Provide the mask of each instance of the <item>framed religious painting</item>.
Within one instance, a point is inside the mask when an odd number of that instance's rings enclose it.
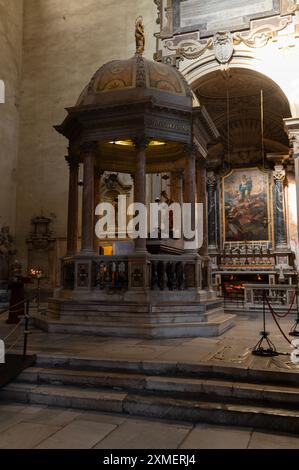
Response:
[[[223,177],[222,186],[222,206],[223,228],[223,241],[227,243],[232,242],[244,242],[248,241],[255,242],[268,242],[272,240],[271,220],[272,222],[271,199],[269,173],[257,168],[245,168],[241,169],[234,169],[227,175]]]

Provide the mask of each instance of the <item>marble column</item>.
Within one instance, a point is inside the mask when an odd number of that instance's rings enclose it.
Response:
[[[274,184],[273,192],[274,212],[274,216],[275,224],[274,228],[276,247],[286,247],[287,243],[286,228],[285,209],[284,194],[284,182],[286,174],[285,170],[283,165],[275,165],[275,168],[273,172]]]
[[[101,202],[100,197],[101,199],[100,189],[100,185],[102,173],[98,168],[95,168],[94,175],[94,213],[95,215],[95,210],[98,205]],[[99,240],[94,230],[94,250],[96,254],[99,254]]]
[[[200,250],[200,255],[204,256],[208,256],[208,232],[207,227],[208,229],[207,216],[207,183],[206,160],[202,159],[197,162],[197,202],[203,204],[203,244]]]
[[[284,120],[285,128],[290,140],[290,145],[291,149],[290,154],[294,157],[295,173],[296,188],[297,204],[297,218],[298,224],[297,222],[298,238],[299,236],[299,118],[290,118]]]
[[[172,172],[171,175],[171,181],[170,186],[171,190],[170,194],[170,198],[173,202],[181,204],[183,203],[183,173],[181,172]]]
[[[217,179],[213,171],[207,174],[207,181],[208,203],[208,243],[209,249],[213,250],[217,250],[217,206],[216,202],[217,192]]]
[[[68,206],[68,212],[67,235],[67,256],[71,256],[76,254],[77,250],[78,238],[78,189],[79,167],[79,163],[77,159],[67,155],[66,160],[69,166],[69,183]]]
[[[197,150],[196,146],[192,144],[193,145],[186,145],[185,147],[186,157],[185,161],[184,180],[184,203],[188,203],[192,205],[191,212],[191,227],[193,231],[195,228],[195,214],[196,192],[196,162]],[[191,253],[196,253],[199,251],[196,249],[188,250],[190,249],[186,250]]]
[[[94,142],[89,142],[81,145],[81,153],[84,165],[83,195],[82,220],[82,253],[89,254],[94,254],[94,235],[95,227],[94,220],[95,222],[94,209],[94,189],[95,181],[94,177],[95,169],[95,163],[97,148],[97,144]]]
[[[146,138],[136,138],[134,141],[136,152],[136,164],[134,176],[134,203],[140,203],[146,206],[146,198],[147,194],[146,187],[146,150],[148,142]],[[135,252],[140,253],[146,253],[147,249],[146,246],[147,238],[136,238],[135,241]]]

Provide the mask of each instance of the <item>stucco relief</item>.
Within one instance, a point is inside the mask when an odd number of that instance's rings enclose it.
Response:
[[[286,28],[292,21],[292,15],[296,9],[296,4],[293,0],[277,2],[270,0],[270,2],[245,2],[248,4],[246,8],[253,12],[262,11],[263,13],[248,15],[244,15],[244,8],[242,19],[246,18],[246,24],[240,25],[239,29],[235,26],[230,25],[229,18],[222,22],[218,29],[207,31],[207,20],[211,21],[216,29],[217,22],[212,22],[213,15],[214,15],[211,2],[202,2],[201,11],[207,19],[196,25],[190,20],[188,28],[182,28],[176,31],[176,20],[181,1],[177,0],[174,2],[167,2],[167,7],[165,10],[164,22],[162,21],[160,34],[157,35],[161,42],[158,41],[160,49],[157,53],[157,60],[165,61],[174,65],[180,60],[196,60],[210,50],[214,49],[217,60],[222,63],[228,63],[233,53],[234,47],[243,44],[248,47],[253,48],[259,48],[264,47],[272,40],[276,40],[278,33]],[[232,41],[226,41],[223,48],[223,44],[219,48],[219,34],[228,36],[232,33]],[[237,1],[235,7],[235,11],[242,11],[240,4],[243,2]],[[222,11],[227,2],[221,2]],[[219,16],[219,2],[218,7],[214,9]],[[182,4],[186,9],[188,1]],[[174,57],[177,59],[171,61],[170,57]],[[199,6],[193,6],[194,8],[199,10]],[[192,0],[194,4],[199,2]],[[270,4],[271,3],[273,8],[271,11]],[[223,54],[225,48],[227,53]]]

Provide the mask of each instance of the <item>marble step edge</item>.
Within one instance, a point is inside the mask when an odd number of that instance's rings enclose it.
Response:
[[[51,312],[49,312],[48,318],[55,321],[64,322],[80,322],[84,321],[93,322],[110,325],[116,323],[119,325],[130,323],[134,324],[137,322],[146,324],[150,322],[151,325],[183,324],[190,323],[207,323],[211,324],[215,320],[217,323],[217,319],[225,316],[224,311],[216,311],[216,312],[204,314],[199,312],[195,314],[189,312],[178,314],[163,314],[163,316],[156,314],[141,314],[133,316],[130,314],[125,315],[125,314],[117,316],[116,314],[110,315],[109,313],[103,314],[102,312],[97,314],[83,313],[70,313],[66,314],[62,311],[58,320],[56,316],[51,316]]]
[[[212,378],[233,380],[257,384],[275,384],[291,386],[299,386],[299,371],[297,372],[287,370],[272,370],[268,368],[252,368],[228,362],[222,362],[220,365],[202,361],[182,362],[172,361],[142,360],[126,360],[89,357],[46,354],[37,353],[36,367],[42,368],[61,368],[74,370],[93,371],[100,371],[132,373],[139,373],[147,375],[189,378]]]
[[[124,393],[117,391],[105,391],[101,390],[93,391],[87,391],[77,387],[27,386],[18,384],[8,386],[0,391],[0,399],[14,401],[27,404],[33,404],[116,413],[122,413],[128,415],[139,416],[190,422],[202,422],[261,428],[281,431],[291,433],[299,433],[299,411],[253,405],[233,404],[226,404],[212,401],[206,402],[166,397],[158,397],[154,395],[148,395]]]
[[[65,310],[57,311],[49,309],[46,311],[54,317],[58,315],[65,318],[72,317],[88,316],[92,318],[115,318],[119,319],[124,318],[131,318],[135,320],[141,317],[145,317],[166,319],[170,317],[174,318],[186,316],[193,317],[209,317],[213,315],[220,314],[225,314],[223,307],[218,307],[204,312],[199,310],[195,310],[181,308],[180,310],[167,311],[163,312],[157,311],[137,311],[139,310],[132,311],[118,310],[120,311],[113,310],[109,311],[109,309],[101,311],[102,310]]]
[[[120,306],[124,306],[126,308],[147,308],[147,310],[150,305],[153,308],[178,307],[186,305],[192,307],[205,307],[208,309],[224,305],[223,299],[204,299],[200,301],[196,300],[183,300],[168,301],[162,300],[157,303],[145,302],[132,302],[112,301],[92,299],[85,300],[75,299],[61,299],[51,298],[46,305],[50,304],[62,306],[73,306],[77,308],[84,307],[87,305],[98,308],[106,307],[110,307],[117,308]],[[187,291],[178,291],[181,292],[189,292]],[[168,291],[171,292],[176,292],[174,291]]]
[[[191,398],[201,396],[222,397],[236,399],[271,402],[279,403],[281,405],[294,405],[299,409],[299,388],[284,386],[275,386],[267,384],[255,384],[243,382],[244,383],[215,379],[202,379],[173,377],[153,376],[141,374],[135,374],[92,371],[88,372],[63,369],[60,370],[31,367],[20,374],[15,383],[34,384],[41,385],[82,386],[88,389],[101,388],[114,388],[133,391],[156,392],[164,393],[170,396],[176,394],[182,394]]]
[[[217,315],[210,321],[205,322],[200,321],[196,322],[166,323],[162,323],[163,327],[184,327],[193,328],[198,327],[202,328],[221,325],[220,324],[225,322],[234,320],[237,316],[233,314],[226,314],[222,313]],[[80,327],[80,326],[84,327],[88,326],[85,322],[78,320],[77,321],[73,319],[68,320],[64,319],[59,320],[50,318],[49,320],[47,317],[38,315],[38,316],[33,317],[37,320],[43,321],[47,321],[53,325],[71,325]],[[161,324],[153,322],[149,323],[149,319],[155,320],[155,317],[147,317],[144,323],[142,317],[140,317],[135,319],[135,323],[140,318],[140,326],[144,329],[150,329],[156,326],[160,326]],[[106,327],[110,326],[120,328],[131,328],[126,322],[111,322],[111,325],[108,321],[105,325]],[[103,323],[100,321],[92,321],[90,326],[95,328],[97,327],[102,327]]]

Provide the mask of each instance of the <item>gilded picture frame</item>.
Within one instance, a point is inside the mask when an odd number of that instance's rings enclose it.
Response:
[[[228,174],[222,177],[221,203],[222,221],[222,239],[224,243],[265,242],[271,242],[273,238],[272,229],[273,216],[272,203],[271,182],[269,172],[257,167],[246,167],[231,170]]]

